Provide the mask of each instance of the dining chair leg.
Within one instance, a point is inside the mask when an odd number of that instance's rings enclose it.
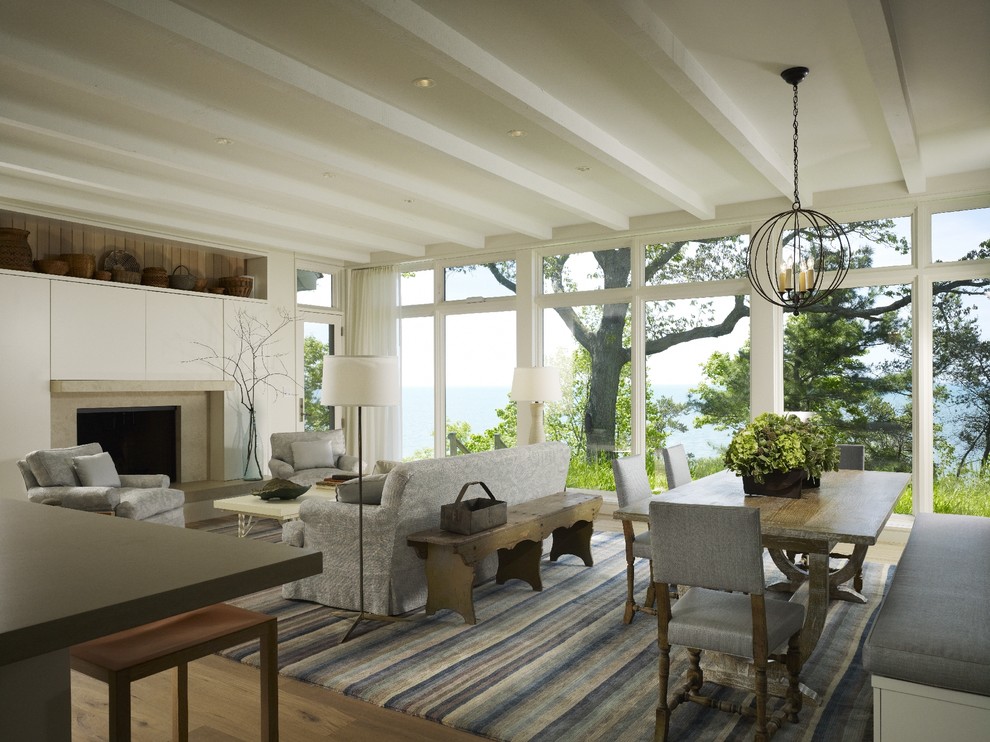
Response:
[[[644,606],[656,610],[656,588],[653,579],[653,564],[651,559],[649,563],[650,581],[648,585]]]
[[[656,711],[656,717],[654,738],[655,742],[666,742],[669,732],[670,711],[667,700],[670,664],[670,647],[660,644],[659,653],[658,672],[659,688],[658,703]]]
[[[755,666],[755,688],[756,706],[755,739],[758,742],[767,742],[769,738],[767,727],[767,673],[766,664]]]
[[[634,599],[634,564],[635,558],[633,554],[633,541],[635,537],[631,521],[623,520],[623,530],[625,543],[627,597],[624,610],[623,621],[624,624],[630,624],[634,616],[637,609]]]

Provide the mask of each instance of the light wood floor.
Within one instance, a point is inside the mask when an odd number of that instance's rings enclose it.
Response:
[[[280,739],[284,742],[310,742],[317,740],[332,742],[389,742],[395,740],[414,742],[453,742],[482,739],[476,736],[340,695],[319,687],[280,676],[279,687]],[[259,670],[216,656],[212,656],[190,664],[190,739],[194,742],[246,742],[259,739]],[[171,740],[171,713],[172,671],[137,681],[132,687],[132,728],[134,742]],[[72,682],[73,742],[96,742],[107,738],[107,690],[106,685],[73,671]],[[884,542],[870,548],[869,560],[896,564],[902,549],[901,544]],[[616,505],[606,502],[595,524],[596,530],[621,531],[621,524],[610,516]]]

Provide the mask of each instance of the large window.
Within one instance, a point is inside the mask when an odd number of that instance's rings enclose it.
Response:
[[[508,311],[451,315],[446,320],[446,379],[447,453],[452,456],[467,451],[487,450],[495,447],[500,419],[509,403],[508,395],[515,365],[516,312]]]
[[[990,258],[990,216],[990,208],[984,208],[933,214],[932,219],[932,259],[936,262],[985,259]]]
[[[545,417],[545,425],[548,439],[565,440],[572,451],[572,479],[578,469],[610,468],[610,460],[617,455],[628,454],[631,449],[630,405],[631,387],[629,358],[630,342],[628,323],[629,303],[566,307],[544,310],[544,365],[560,369],[564,394],[561,402],[548,404]]]
[[[515,261],[504,261],[499,263],[469,265],[450,267],[444,270],[444,298],[449,301],[510,296],[515,293]]]
[[[433,377],[434,342],[432,317],[409,317],[402,320],[402,346],[400,353],[402,360],[402,460],[407,461],[414,459],[433,459],[434,402],[436,398]]]
[[[742,296],[731,296],[646,302],[647,333],[645,374],[646,446],[649,453],[667,445],[684,444],[694,476],[720,471],[725,449],[731,438],[731,428],[747,423],[750,416],[749,370],[750,330],[747,300]],[[654,478],[655,487],[666,487],[663,466],[658,466]]]
[[[323,366],[324,356],[335,354],[335,325],[324,322],[312,322],[308,321],[303,323],[304,386],[302,401],[303,430],[315,430],[322,431],[331,430],[337,427],[333,407],[324,406],[321,401]]]
[[[984,263],[981,268],[970,266],[932,285],[935,451],[935,478],[933,486],[933,504],[935,512],[990,515],[990,267]],[[990,259],[990,208],[934,214],[932,226],[932,259],[973,261]],[[946,273],[954,270],[946,265]]]
[[[562,369],[564,400],[546,405],[546,437],[566,441],[574,452],[569,485],[607,489],[612,486],[610,460],[627,453],[645,453],[655,487],[663,487],[662,467],[655,467],[654,454],[661,445],[685,443],[696,477],[719,467],[728,437],[758,409],[809,410],[837,428],[840,440],[865,446],[868,468],[914,472],[915,492],[898,504],[899,512],[929,511],[934,490],[934,510],[990,514],[985,478],[990,475],[990,286],[990,209],[985,198],[948,201],[942,209],[927,201],[908,199],[872,213],[862,204],[846,223],[853,254],[851,269],[840,290],[823,303],[782,319],[761,300],[751,307],[746,270],[749,235],[763,220],[712,227],[544,246],[527,246],[490,264],[431,263],[437,275],[421,276],[438,301],[403,302],[406,319],[427,318],[444,331],[431,351],[439,364],[432,372],[444,389],[433,396],[434,420],[446,418],[446,429],[472,441],[472,450],[515,442],[516,409],[506,396],[517,351],[521,365],[542,364]],[[516,297],[516,282],[533,295]],[[474,417],[474,407],[485,409],[487,417]]]
[[[814,412],[823,422],[837,429],[839,442],[865,445],[866,468],[891,471],[912,471],[912,356],[911,293],[909,285],[893,285],[840,290],[821,303],[787,319],[784,336],[784,409]]]
[[[578,252],[547,256],[543,258],[543,293],[563,293],[598,290],[629,286],[631,250],[627,247],[618,247],[585,252]]]

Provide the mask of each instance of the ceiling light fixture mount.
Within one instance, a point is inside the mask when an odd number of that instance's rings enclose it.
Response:
[[[422,88],[431,88],[436,84],[434,79],[426,77],[421,77],[413,80],[412,83],[415,87]]]
[[[851,247],[844,229],[831,218],[819,212],[801,207],[798,185],[798,85],[810,73],[807,67],[793,67],[782,71],[781,76],[793,89],[793,133],[794,199],[790,210],[777,214],[766,221],[755,233],[750,246],[747,273],[754,290],[769,302],[797,314],[805,308],[821,302],[835,291],[847,275],[851,259]]]

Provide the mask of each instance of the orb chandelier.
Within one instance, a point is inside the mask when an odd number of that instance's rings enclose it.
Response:
[[[793,131],[794,199],[790,210],[777,214],[769,219],[756,231],[751,242],[747,270],[749,279],[755,291],[769,302],[797,314],[803,309],[822,301],[837,289],[844,279],[850,267],[851,247],[844,229],[831,218],[819,212],[801,207],[798,186],[798,84],[807,76],[809,69],[805,67],[793,67],[783,71],[780,76],[793,87]]]

